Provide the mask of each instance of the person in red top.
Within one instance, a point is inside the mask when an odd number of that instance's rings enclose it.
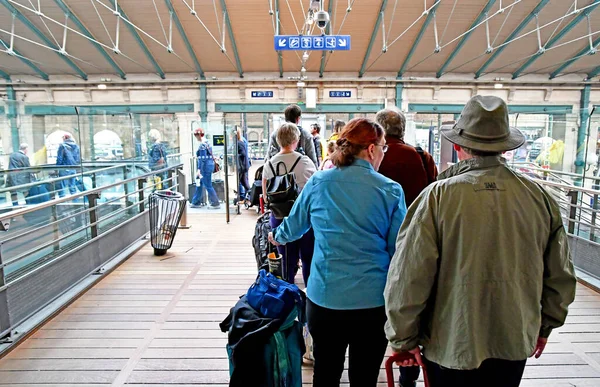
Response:
[[[421,149],[405,144],[404,139],[406,118],[399,110],[385,109],[380,111],[376,115],[376,120],[385,130],[388,149],[380,166],[379,173],[399,183],[404,190],[407,208],[411,204],[425,187],[436,180],[438,172],[432,156]]]

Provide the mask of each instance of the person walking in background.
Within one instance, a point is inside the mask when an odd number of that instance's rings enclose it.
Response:
[[[290,123],[284,123],[277,131],[277,142],[281,150],[270,159],[264,167],[262,179],[263,193],[267,193],[267,183],[269,179],[281,174],[288,172],[294,174],[299,189],[302,190],[306,183],[317,170],[311,160],[306,156],[295,151],[298,145],[300,134],[298,127],[294,124]],[[280,246],[278,250],[283,259],[286,263],[287,271],[285,278],[288,282],[293,283],[298,270],[298,263],[300,259],[302,263],[302,274],[305,285],[307,285],[309,279],[312,259],[314,251],[314,233],[310,230],[306,230],[305,234],[292,243],[289,243],[286,247]],[[273,228],[277,227],[284,220],[276,218],[271,211],[270,223]],[[285,166],[285,168],[279,166],[282,162]]]
[[[318,165],[313,139],[310,133],[299,125],[302,113],[300,108],[298,105],[292,104],[285,108],[284,114],[286,122],[292,123],[297,126],[300,132],[300,137],[298,147],[296,151],[301,154],[305,155],[312,161],[317,169],[319,164]],[[279,152],[280,148],[277,142],[277,130],[274,130],[270,137],[266,159],[265,161],[267,161]]]
[[[236,131],[237,143],[237,169],[239,185],[238,190],[238,201],[243,202],[246,198],[246,194],[250,191],[251,187],[248,181],[248,172],[251,164],[248,153],[248,144],[246,140],[242,135],[242,130],[238,127]]]
[[[66,133],[63,136],[63,141],[58,147],[56,163],[57,166],[71,166],[80,165],[81,161],[80,148],[75,142],[70,134]],[[61,189],[59,189],[59,197],[64,197],[68,191],[73,196],[77,191],[76,177],[75,179],[76,170],[72,169],[64,169],[60,168],[58,172],[59,177],[73,176],[60,181]]]
[[[318,123],[316,123],[311,125],[311,134],[313,137],[313,141],[316,155],[317,159],[317,165],[320,166],[322,162],[325,157],[325,151],[322,142],[320,134],[321,129]]]
[[[201,128],[194,129],[194,136],[199,142],[199,146],[196,153],[197,159],[197,177],[201,178],[201,186],[197,187],[190,208],[199,208],[201,205],[202,189],[206,189],[210,204],[209,209],[220,209],[220,204],[217,194],[212,184],[212,176],[215,167],[215,163],[210,143],[204,138],[205,134],[204,130]]]
[[[349,346],[349,378],[351,387],[376,387],[387,344],[384,328],[386,318],[383,293],[390,261],[396,249],[395,239],[406,212],[404,194],[400,185],[377,172],[387,148],[383,130],[379,124],[365,118],[358,118],[350,121],[342,131],[332,158],[336,168],[316,173],[306,184],[288,216],[269,236],[272,243],[280,245],[288,244],[300,238],[312,227],[315,235],[315,250],[307,290],[307,305],[308,327],[313,339],[314,363],[313,387],[339,387],[347,352]]]
[[[164,169],[168,167],[167,156],[167,148],[165,144],[161,142],[162,136],[160,132],[156,129],[151,129],[148,134],[150,144],[150,148],[148,154],[149,161],[148,166],[152,171]],[[161,180],[161,189],[166,189],[169,187],[168,176],[167,172],[163,172],[157,175]]]
[[[339,120],[335,120],[333,126],[333,133],[330,137],[328,141],[337,141],[342,130],[346,124],[344,121]]]
[[[335,166],[331,158],[335,151],[336,147],[337,147],[335,142],[330,140],[327,144],[327,154],[322,163],[320,167],[320,170],[327,170],[335,167]]]
[[[385,109],[378,112],[375,119],[384,129],[386,133],[386,140],[389,147],[380,168],[379,172],[400,184],[403,188],[405,194],[407,206],[410,206],[422,190],[428,185],[436,180],[438,172],[433,157],[422,149],[407,145],[404,141],[405,127],[406,121],[404,116],[399,110]]]
[[[22,143],[19,148],[19,151],[15,152],[10,155],[8,169],[11,170],[16,170],[30,168],[30,161],[27,155],[28,151],[28,144]],[[22,185],[28,184],[32,182],[32,174],[28,171],[22,171],[20,172],[8,172],[7,183],[6,182],[7,187],[16,187]],[[25,198],[30,188],[18,188],[10,192],[13,206],[18,206],[18,193],[21,193]]]
[[[491,96],[475,96],[468,102],[454,127],[442,130],[441,134],[453,144],[460,161],[440,174],[438,181],[426,188],[410,207],[397,239],[397,249],[391,263],[385,293],[387,315],[386,334],[395,352],[409,351],[414,354],[418,363],[426,366],[431,387],[450,386],[475,387],[519,387],[528,356],[540,357],[552,330],[564,324],[568,309],[575,296],[576,279],[559,205],[544,188],[508,167],[501,156],[502,152],[518,148],[526,139],[518,129],[509,127],[508,107],[502,99]],[[413,359],[403,363],[406,367],[414,364]]]

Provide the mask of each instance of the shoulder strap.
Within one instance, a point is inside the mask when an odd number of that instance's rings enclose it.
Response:
[[[425,152],[420,146],[416,146],[415,149],[419,155],[421,159],[424,169],[426,173],[427,181],[428,185],[432,183],[433,182],[429,174]]]
[[[274,168],[270,160],[269,159],[268,164],[273,174],[273,177],[277,176],[277,173],[276,173]]]
[[[285,169],[285,174],[286,174],[290,173],[288,172],[286,164],[282,161],[279,161],[277,164],[277,172],[275,176],[281,176],[280,173],[280,166],[283,165]]]
[[[288,173],[291,173],[299,162],[303,156],[299,156],[293,165]]]

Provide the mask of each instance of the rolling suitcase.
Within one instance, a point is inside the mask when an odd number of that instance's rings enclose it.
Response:
[[[397,353],[391,356],[386,360],[385,365],[386,372],[387,382],[388,387],[395,387],[396,383],[393,373],[393,364],[397,362],[401,362],[407,360],[411,360],[411,359],[416,361],[414,355],[408,352],[401,353]],[[425,387],[429,387],[429,383],[426,368],[422,367],[424,382]]]

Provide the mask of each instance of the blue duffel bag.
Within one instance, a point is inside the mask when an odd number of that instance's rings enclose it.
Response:
[[[279,319],[286,318],[297,305],[299,310],[304,311],[303,300],[298,287],[283,280],[279,279],[262,268],[256,280],[248,290],[246,296],[250,306],[267,318]]]

